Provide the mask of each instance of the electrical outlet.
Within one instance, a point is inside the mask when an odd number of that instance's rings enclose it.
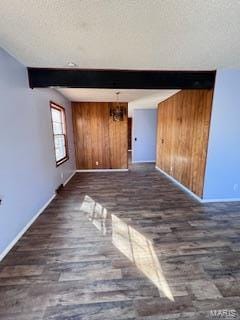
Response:
[[[237,192],[239,187],[237,183],[236,182],[233,186],[233,190],[236,192]]]
[[[61,179],[63,179],[63,175],[64,176],[62,172],[61,173]]]
[[[99,164],[98,160],[97,162],[96,160],[96,166],[100,165]]]

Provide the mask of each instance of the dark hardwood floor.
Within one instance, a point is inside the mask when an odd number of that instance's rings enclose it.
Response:
[[[240,203],[228,203],[200,204],[182,191],[157,171],[148,166],[131,166],[130,172],[106,173],[78,173],[73,178],[32,226],[0,264],[0,319],[34,320],[41,319],[99,319],[103,320],[122,319],[144,319],[149,320],[164,319],[199,319],[237,319],[240,313]],[[223,310],[236,318],[217,318],[216,309],[221,316]]]

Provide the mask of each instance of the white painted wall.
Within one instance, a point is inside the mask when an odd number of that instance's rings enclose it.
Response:
[[[240,70],[218,70],[217,72],[215,86],[210,131],[206,168],[203,199],[210,200],[218,199],[222,200],[235,199],[240,199]]]
[[[55,189],[69,177],[75,171],[75,164],[70,102],[61,95],[52,89],[36,89],[32,90],[28,88],[28,81],[26,68],[0,48],[0,197],[2,200],[0,207],[0,256],[15,238],[54,193]],[[56,168],[49,102],[51,100],[65,107],[67,120],[67,128],[70,157],[68,161]]]
[[[133,113],[132,124],[132,162],[155,162],[156,158],[156,144],[157,122],[157,109],[134,109]],[[137,139],[135,142],[135,138]]]

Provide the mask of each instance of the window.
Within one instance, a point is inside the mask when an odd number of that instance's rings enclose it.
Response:
[[[53,133],[55,150],[56,164],[57,166],[68,160],[68,150],[67,145],[66,128],[66,124],[65,109],[62,107],[52,102],[50,102],[50,104],[52,120]]]

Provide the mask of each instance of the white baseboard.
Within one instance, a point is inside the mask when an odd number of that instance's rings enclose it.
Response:
[[[155,160],[142,160],[140,161],[132,161],[133,165],[135,163],[154,163],[157,161]]]
[[[50,198],[38,211],[34,216],[28,223],[18,234],[13,240],[7,247],[0,255],[0,261],[5,257],[12,248],[23,235],[29,228],[34,222],[38,217],[46,208],[52,201],[55,198],[56,194],[53,194]],[[64,187],[69,181],[75,175],[76,171],[74,169],[74,171],[66,180],[63,184]]]
[[[224,198],[216,199],[218,198],[214,199],[202,199],[203,204],[204,203],[219,202],[240,202],[240,198],[226,198],[228,199]]]
[[[169,175],[158,167],[156,166],[155,168],[159,171],[176,184],[182,189],[186,192],[192,196],[197,200],[202,203],[206,203],[223,202],[240,202],[240,198],[231,198],[225,199],[227,198],[211,199],[203,199],[198,196],[191,191],[180,183],[180,182],[175,179],[171,176]]]
[[[163,174],[169,179],[177,185],[183,190],[193,197],[200,202],[203,202],[203,199],[202,199],[187,188],[181,184],[181,183],[171,176],[165,172],[157,166],[155,168]]]
[[[74,171],[66,180],[63,184],[64,187],[71,179],[76,173],[76,170],[74,170]]]
[[[2,261],[2,260],[8,253],[17,242],[29,228],[38,217],[46,208],[51,202],[55,197],[57,195],[55,194],[53,195],[52,195],[48,201],[40,208],[36,214],[27,224],[17,235],[12,241],[0,255],[0,261]]]
[[[129,170],[127,169],[84,169],[80,170],[76,170],[76,172],[125,172]]]

